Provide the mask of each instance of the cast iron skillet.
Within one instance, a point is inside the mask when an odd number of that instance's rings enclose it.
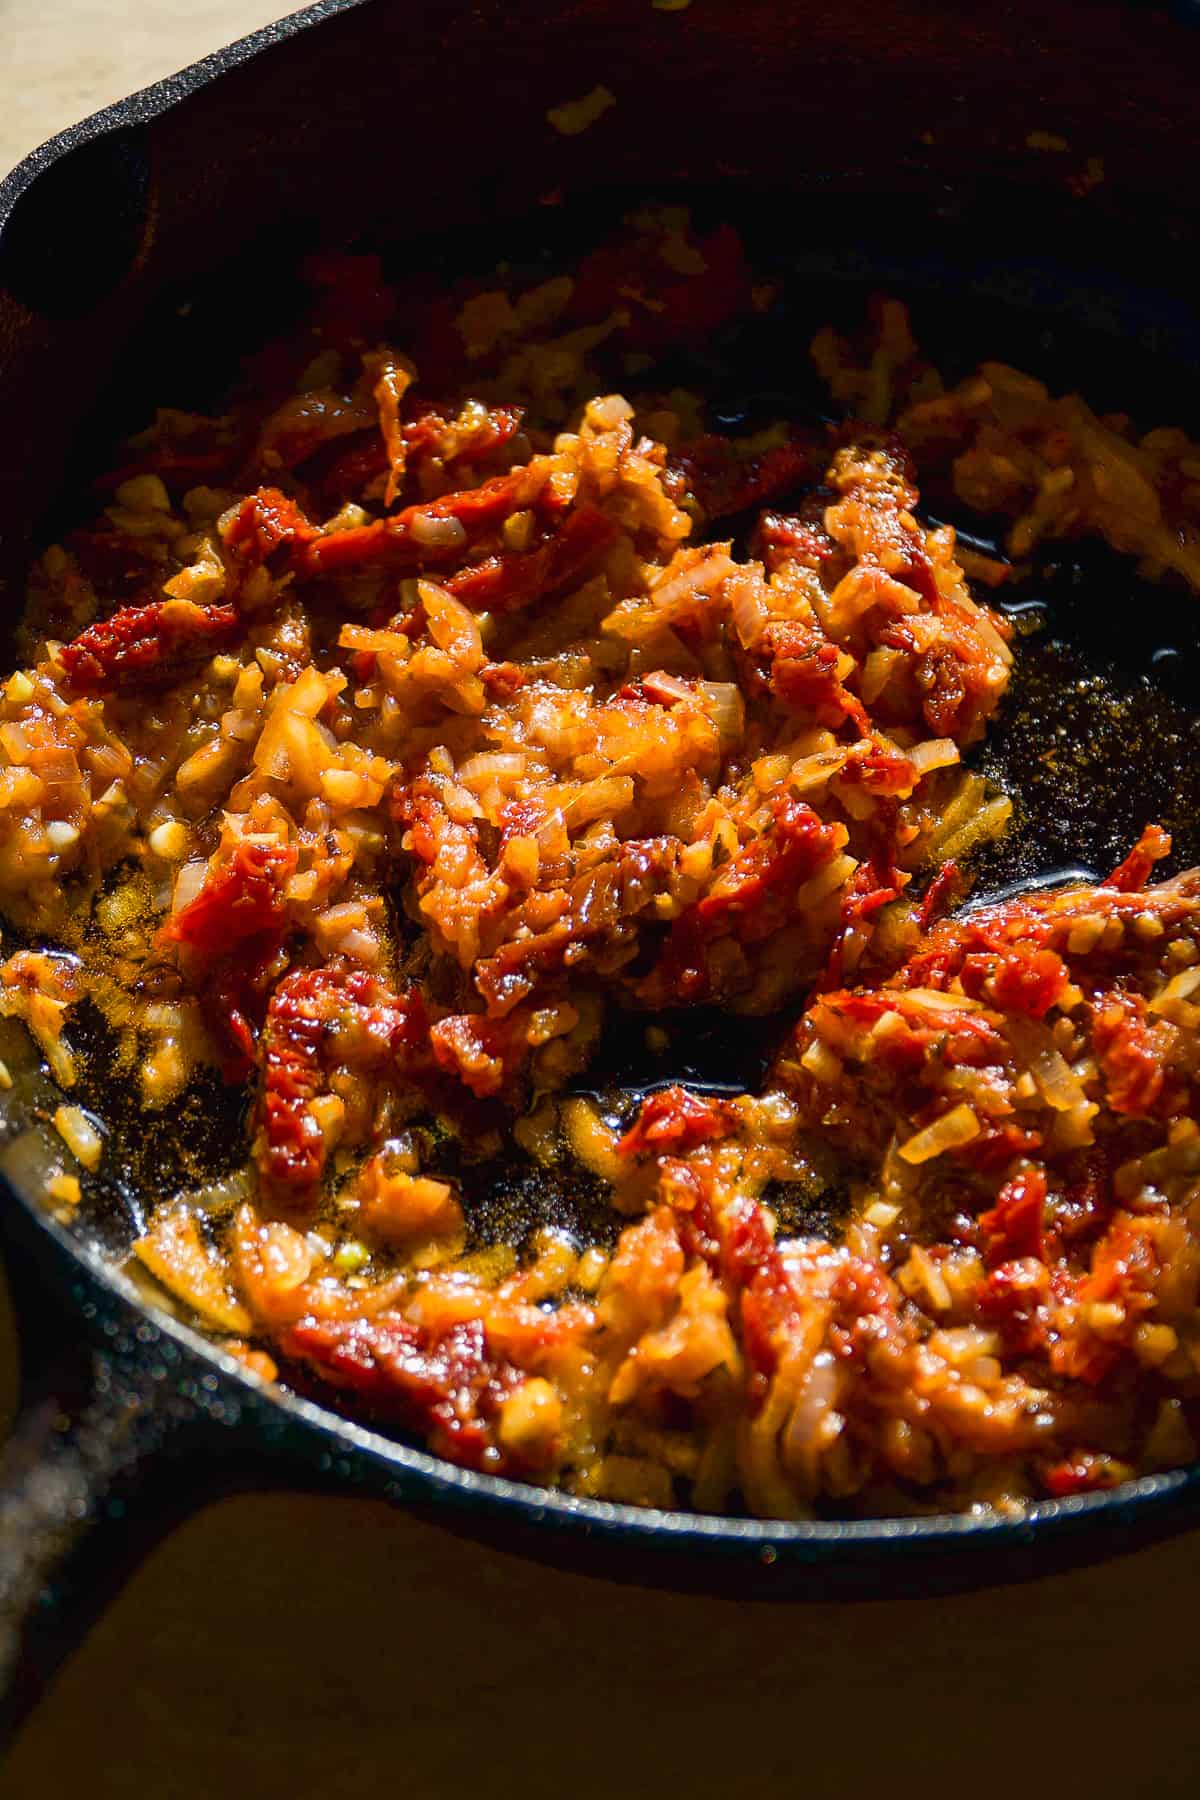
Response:
[[[780,312],[753,343],[714,348],[708,375],[728,378],[731,411],[765,366],[775,387],[801,383],[807,325],[859,303],[865,285],[910,292],[948,360],[1003,353],[1077,381],[1102,404],[1145,406],[1146,422],[1200,423],[1200,408],[1179,371],[1200,365],[1200,322],[1188,300],[1195,249],[1198,44],[1190,7],[884,4],[858,9],[744,0],[673,13],[585,0],[548,10],[531,0],[326,0],[60,135],[0,185],[0,557],[12,626],[28,544],[68,509],[73,472],[159,400],[186,402],[180,370],[198,386],[270,329],[284,267],[329,236],[387,239],[401,266],[447,235],[476,252],[544,216],[584,239],[624,195],[697,190],[792,268],[799,313]],[[510,1548],[609,1577],[758,1597],[901,1592],[1015,1579],[1127,1548],[1190,1522],[1200,1469],[1172,1472],[1101,1494],[1034,1506],[1020,1521],[970,1517],[788,1524],[645,1511],[569,1498],[458,1469],[298,1398],[265,1390],[188,1327],[145,1309],[113,1265],[131,1219],[56,1224],[35,1199],[43,1139],[36,1121],[14,1119],[0,1145],[1,1223],[25,1356],[25,1408],[7,1455],[0,1505],[0,1656],[13,1673],[8,1719],[19,1718],[94,1608],[154,1538],[192,1507],[236,1488],[316,1483],[379,1493]],[[987,879],[1035,876],[1067,864],[1100,868],[1150,813],[1170,813],[1186,856],[1200,853],[1187,770],[1200,767],[1194,718],[1176,704],[1195,692],[1193,600],[1148,593],[1103,558],[1041,574],[1052,621],[1030,663],[1055,678],[1026,688],[993,755],[999,768],[1036,776],[1043,733],[1061,725],[1091,756],[1065,801],[1034,781],[1029,824]],[[619,102],[589,133],[556,137],[544,111],[603,82]]]

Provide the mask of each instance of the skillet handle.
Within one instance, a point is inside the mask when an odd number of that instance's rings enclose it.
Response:
[[[0,1459],[0,1685],[6,1709],[23,1715],[36,1700],[47,1677],[47,1653],[53,1646],[55,1662],[76,1643],[107,1594],[96,1594],[80,1558],[85,1540],[97,1523],[107,1526],[107,1571],[125,1573],[130,1533],[114,1530],[126,1513],[120,1490],[143,1461],[160,1448],[171,1423],[145,1366],[128,1367],[99,1349],[68,1354],[38,1378]],[[80,1622],[75,1608],[86,1591],[88,1620]]]
[[[76,1269],[68,1275],[23,1209],[0,1193],[0,1234],[21,1359],[21,1411],[7,1445],[0,1448],[0,1752],[44,1693],[58,1669],[155,1546],[201,1507],[235,1494],[292,1488],[323,1489],[337,1474],[331,1458],[328,1472],[296,1453],[284,1422],[270,1398],[229,1388],[202,1359],[159,1330],[145,1312]]]
[[[271,1485],[271,1473],[229,1444],[220,1480],[198,1478],[198,1459],[225,1435],[217,1430],[218,1398],[206,1393],[206,1374],[134,1307],[59,1260],[15,1198],[0,1192],[0,1237],[21,1373],[21,1412],[0,1456],[0,1748],[38,1701],[54,1674],[154,1545],[200,1505],[241,1485]]]

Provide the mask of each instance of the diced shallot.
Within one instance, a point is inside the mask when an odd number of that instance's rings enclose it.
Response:
[[[700,685],[723,746],[727,747],[740,741],[745,727],[745,712],[742,694],[735,683],[729,682],[701,681]]]
[[[918,1165],[965,1145],[978,1136],[982,1128],[977,1116],[971,1107],[964,1103],[955,1107],[915,1134],[899,1147],[899,1156],[910,1165]]]
[[[943,737],[924,741],[915,745],[905,753],[920,778],[938,769],[956,764],[960,759],[958,746],[953,739]]]

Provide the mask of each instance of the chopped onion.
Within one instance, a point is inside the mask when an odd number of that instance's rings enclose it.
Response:
[[[825,784],[845,765],[850,753],[848,748],[820,752],[801,758],[793,764],[788,783],[796,793],[802,794]]]
[[[954,1303],[948,1283],[938,1265],[921,1246],[914,1245],[905,1264],[897,1272],[897,1280],[909,1297],[924,1304],[924,1310],[939,1314],[949,1313]]]
[[[959,760],[958,745],[951,738],[940,738],[920,742],[904,753],[920,777],[940,768],[955,765]]]
[[[1009,1019],[1007,1026],[1008,1036],[1019,1058],[1026,1064],[1045,1103],[1055,1111],[1063,1113],[1073,1112],[1087,1105],[1087,1096],[1078,1078],[1054,1044],[1049,1029],[1043,1025],[1014,1017]]]
[[[235,708],[222,715],[221,729],[225,737],[241,742],[251,742],[257,736],[260,724],[257,714],[249,709]]]
[[[923,1007],[937,1011],[954,1012],[977,1012],[983,1009],[981,1003],[965,995],[947,993],[937,989],[922,987],[914,987],[903,991],[907,1000],[918,1002]]]
[[[562,1123],[572,1154],[584,1167],[608,1181],[618,1182],[628,1171],[618,1150],[619,1134],[602,1116],[594,1103],[582,1098],[571,1098],[562,1104],[561,1113]]]
[[[999,796],[983,805],[961,826],[945,835],[936,834],[925,849],[930,860],[953,860],[960,857],[977,842],[1000,836],[1007,826],[1012,814],[1012,801],[1006,796]]]
[[[430,636],[436,646],[460,662],[467,661],[472,672],[483,659],[482,639],[480,622],[468,608],[445,588],[436,583],[422,579],[417,584],[419,597],[425,612]]]
[[[614,430],[633,417],[633,409],[625,398],[618,394],[596,398],[589,402],[587,409],[588,422],[604,430]]]
[[[918,651],[925,652],[937,644],[944,642],[947,636],[946,628],[935,616],[927,614],[913,614],[906,619],[906,633],[913,641]]]
[[[0,725],[0,745],[11,762],[20,765],[26,763],[32,754],[33,744],[24,726],[15,722],[6,722]]]
[[[839,1380],[839,1371],[833,1353],[822,1349],[813,1359],[799,1392],[789,1420],[784,1431],[781,1448],[785,1465],[827,1449],[843,1428],[844,1421],[835,1409]]]
[[[734,628],[744,648],[753,648],[762,634],[770,617],[762,566],[758,564],[751,564],[743,568],[730,583],[727,591]]]
[[[829,1085],[838,1081],[842,1073],[842,1064],[835,1052],[820,1038],[814,1038],[804,1052],[800,1060],[802,1067],[817,1080]]]
[[[1149,1002],[1148,1010],[1153,1013],[1165,1013],[1171,1007],[1180,1002],[1188,1000],[1200,985],[1200,964],[1184,969],[1172,977],[1153,999]]]
[[[870,651],[864,664],[860,687],[860,693],[863,703],[868,706],[874,703],[887,685],[896,667],[903,659],[903,652],[885,647],[880,647]]]
[[[661,581],[652,591],[651,597],[654,607],[661,611],[670,610],[692,597],[711,593],[736,567],[724,546],[711,546],[707,554],[687,568]]]
[[[453,517],[443,517],[427,511],[415,513],[410,522],[410,531],[416,542],[425,548],[451,550],[460,548],[467,543],[467,532],[461,521]]]
[[[847,638],[860,618],[873,607],[883,602],[889,610],[912,616],[919,610],[920,601],[912,590],[893,580],[874,564],[856,563],[840,580],[830,594],[814,593],[813,599],[827,634],[841,641]]]
[[[457,771],[458,780],[465,786],[473,787],[494,781],[504,785],[524,776],[528,760],[524,753],[484,752],[469,757]]]
[[[1191,1177],[1200,1172],[1200,1137],[1190,1137],[1178,1143],[1163,1145],[1141,1157],[1121,1164],[1113,1174],[1114,1191],[1122,1201],[1130,1201],[1146,1188],[1157,1187],[1168,1177],[1179,1175]]]
[[[744,731],[745,719],[743,696],[736,684],[729,682],[701,681],[700,688],[709,704],[709,709],[723,745],[730,745],[740,741]]]
[[[795,897],[795,907],[802,912],[815,906],[847,882],[858,865],[857,860],[849,855],[843,854],[833,858],[811,878],[800,886]]]
[[[1012,664],[1013,656],[1011,649],[1000,635],[983,609],[976,608],[976,615],[973,624],[979,635],[997,657],[1006,667]]]
[[[350,624],[342,626],[338,639],[339,647],[353,650],[382,654],[391,654],[402,659],[409,647],[409,640],[404,634],[384,629],[376,629]]]
[[[248,1332],[253,1324],[249,1312],[228,1289],[223,1270],[201,1236],[197,1220],[188,1207],[180,1203],[157,1212],[149,1232],[134,1245],[134,1255],[167,1288],[186,1303],[209,1324],[220,1330],[240,1334]]]
[[[628,776],[610,776],[599,778],[584,784],[567,804],[564,811],[568,827],[573,828],[598,818],[609,817],[625,810],[633,804],[635,796],[634,780]]]
[[[911,1165],[918,1165],[968,1143],[978,1136],[982,1128],[972,1107],[962,1103],[920,1131],[899,1147],[899,1156]]]
[[[273,710],[280,707],[309,719],[315,719],[331,699],[335,698],[347,684],[347,678],[339,671],[322,672],[313,665],[308,665],[289,686],[279,689],[273,699]]]
[[[475,796],[471,791],[455,782],[445,782],[441,791],[442,802],[450,816],[456,823],[465,825],[483,816],[483,811]]]
[[[648,673],[643,679],[648,684],[652,684],[656,699],[665,695],[673,703],[693,700],[694,690],[688,682],[663,670],[655,670]],[[700,684],[704,686],[723,684]]]
[[[65,1104],[57,1107],[54,1116],[54,1124],[59,1134],[77,1160],[86,1168],[94,1171],[99,1165],[102,1149],[101,1134],[87,1113],[79,1105]]]
[[[752,766],[752,773],[756,788],[761,793],[767,793],[789,775],[792,760],[786,755],[777,753],[756,759]]]
[[[129,759],[112,745],[100,744],[88,750],[94,782],[106,784],[114,779],[122,779],[129,770]]]
[[[1082,915],[1071,927],[1067,939],[1067,947],[1072,954],[1087,955],[1095,948],[1104,934],[1108,921],[1104,915],[1095,913]]]
[[[1079,1106],[1058,1113],[1054,1123],[1053,1144],[1055,1148],[1066,1149],[1086,1147],[1094,1142],[1092,1122],[1099,1112],[1098,1104],[1084,1100]]]
[[[179,912],[195,898],[204,885],[208,868],[207,861],[200,859],[186,862],[180,870],[174,887],[172,905],[173,911]]]

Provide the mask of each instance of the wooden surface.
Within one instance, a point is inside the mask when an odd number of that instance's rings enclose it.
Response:
[[[202,1800],[244,1794],[256,1800],[351,1800],[383,1780],[406,1800],[614,1800],[646,1795],[728,1800],[951,1794],[975,1799],[1195,1795],[1200,1726],[1195,1694],[1195,1541],[1176,1543],[1083,1575],[948,1601],[762,1608],[626,1590],[542,1570],[472,1547],[369,1502],[264,1497],[216,1506],[180,1532],[146,1566],[67,1669],[0,1773],[0,1800],[85,1794],[92,1800]]]
[[[61,128],[190,63],[219,47],[299,8],[270,0],[152,0],[142,4],[105,0],[0,0],[0,174]]]
[[[202,1513],[152,1557],[62,1676],[0,1773],[0,1800],[53,1800],[80,1792],[92,1800],[342,1800],[380,1782],[407,1800],[451,1800],[459,1795],[585,1800],[647,1795],[753,1800],[760,1796],[970,1795],[970,1799],[1193,1795],[1200,1742],[1194,1675],[1200,1539],[1186,1539],[1090,1572],[955,1600],[767,1609],[626,1590],[541,1570],[472,1547],[371,1502],[266,1497],[227,1503]],[[62,125],[282,12],[268,0],[198,0],[133,8],[82,0],[0,0],[0,165],[7,166]],[[12,1359],[0,1306],[0,1407],[11,1390]]]

